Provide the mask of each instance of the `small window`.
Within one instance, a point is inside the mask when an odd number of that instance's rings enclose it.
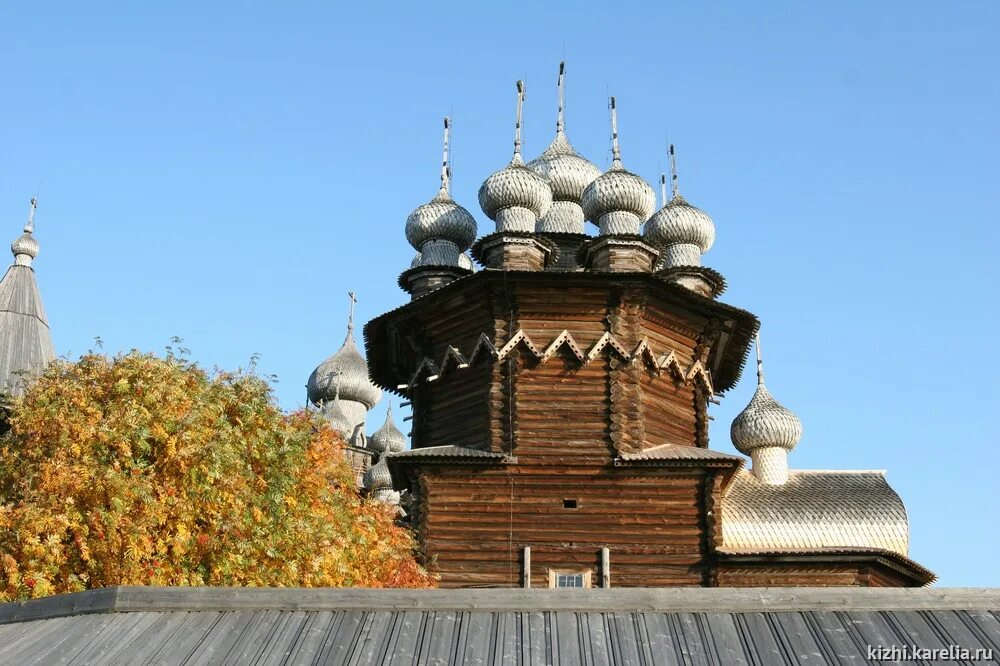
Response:
[[[583,588],[584,576],[581,572],[577,574],[556,574],[556,587],[564,587]]]
[[[591,571],[564,571],[549,570],[549,588],[591,588]]]
[[[576,499],[563,499],[563,508],[568,509],[574,509],[578,508],[578,503]]]

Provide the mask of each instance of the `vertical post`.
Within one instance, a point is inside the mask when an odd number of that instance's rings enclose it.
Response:
[[[522,583],[522,588],[531,588],[531,551],[530,546],[524,546],[523,549]]]
[[[610,551],[608,547],[603,547],[601,550],[601,588],[611,588],[610,577]]]

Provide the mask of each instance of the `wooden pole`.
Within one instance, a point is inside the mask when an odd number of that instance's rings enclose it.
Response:
[[[522,588],[531,588],[531,551],[530,546],[525,546],[523,549]]]
[[[610,551],[608,547],[603,547],[601,550],[601,571],[602,579],[601,588],[611,588],[610,577]]]

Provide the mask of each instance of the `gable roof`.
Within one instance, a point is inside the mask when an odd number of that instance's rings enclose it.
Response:
[[[954,589],[800,588],[706,588],[555,590],[404,590],[121,587],[98,590],[0,606],[0,660],[27,663],[182,663],[487,664],[793,663],[815,660],[819,663],[868,662],[866,645],[983,648],[1000,652],[1000,590]]]

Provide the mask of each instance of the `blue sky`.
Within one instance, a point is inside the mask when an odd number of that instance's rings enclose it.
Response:
[[[343,341],[348,289],[358,291],[361,322],[406,301],[395,280],[414,254],[402,235],[406,215],[437,190],[441,116],[453,115],[453,195],[489,228],[475,201],[479,183],[510,158],[515,79],[526,79],[525,152],[531,158],[545,147],[554,129],[556,64],[567,59],[567,130],[577,149],[604,168],[610,161],[606,95],[617,95],[624,164],[653,182],[665,164],[665,137],[676,143],[682,192],[716,220],[717,242],[704,261],[728,277],[724,300],[761,316],[769,388],[804,421],[805,436],[790,460],[794,468],[885,469],[911,514],[911,556],[940,574],[941,585],[1000,585],[996,523],[998,412],[997,316],[1000,119],[1000,5],[994,2],[766,3],[419,3],[341,7],[329,2],[173,3],[6,2],[0,12],[0,217],[11,240],[20,232],[30,195],[39,194],[37,272],[58,352],[76,357],[101,337],[107,350],[161,350],[176,334],[205,366],[242,367],[258,352],[261,372],[278,374],[277,395],[285,408],[302,405],[306,376]],[[752,372],[713,411],[712,447],[729,452],[728,424],[753,393]]]

